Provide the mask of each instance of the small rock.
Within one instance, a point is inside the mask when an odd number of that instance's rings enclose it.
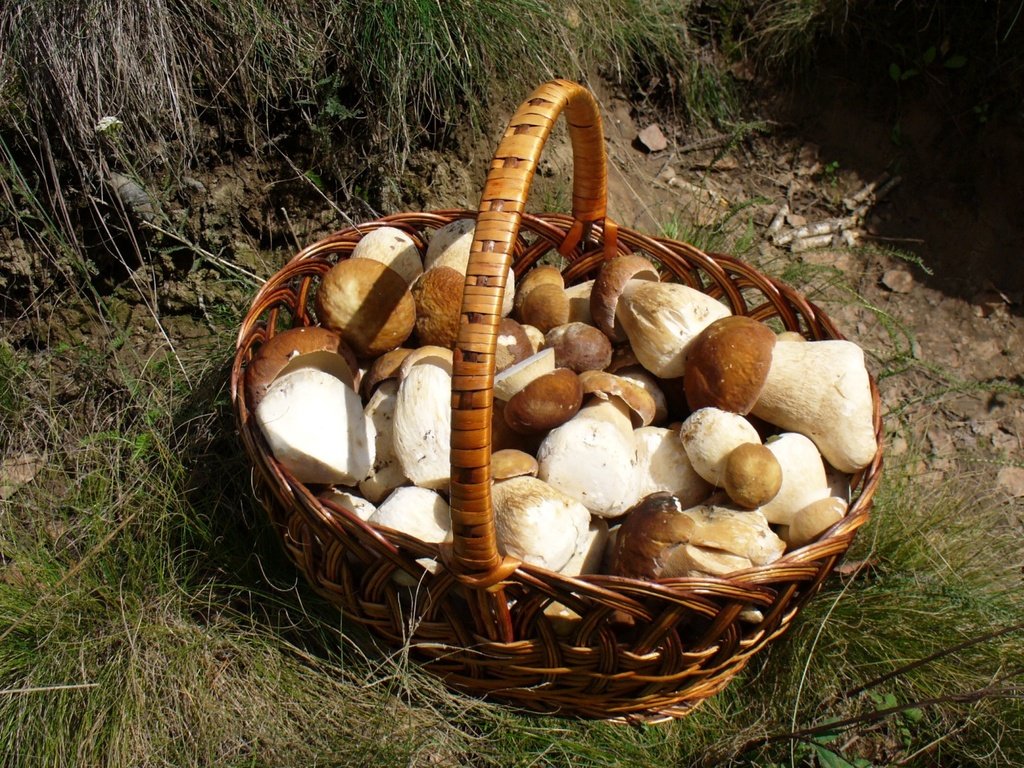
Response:
[[[1024,468],[1018,467],[1004,467],[999,472],[996,480],[998,488],[1015,498],[1024,497]]]
[[[882,276],[881,281],[884,286],[897,293],[908,293],[914,288],[914,280],[909,271],[901,269],[889,269]]]
[[[641,145],[649,152],[655,152],[663,150],[667,148],[668,144],[667,140],[658,124],[651,124],[639,132],[637,138]]]

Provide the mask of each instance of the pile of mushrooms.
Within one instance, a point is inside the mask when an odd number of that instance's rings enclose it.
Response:
[[[570,576],[599,572],[634,578],[719,577],[767,564],[817,538],[846,515],[851,475],[868,466],[877,450],[869,379],[860,347],[846,340],[809,341],[731,312],[724,303],[685,285],[665,280],[651,261],[639,253],[607,260],[596,279],[567,287],[556,268],[538,265],[523,276],[516,291],[510,271],[497,342],[492,433],[493,504],[499,549],[525,562]],[[362,238],[350,256],[327,271],[315,295],[317,325],[279,332],[260,348],[247,369],[246,400],[280,468],[370,524],[384,526],[433,543],[451,538],[448,505],[452,358],[474,221],[461,219],[434,232],[425,248],[405,230],[381,226]]]

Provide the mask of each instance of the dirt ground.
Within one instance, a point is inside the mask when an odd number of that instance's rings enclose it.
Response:
[[[593,84],[604,113],[609,163],[609,212],[620,224],[654,234],[703,223],[705,235],[721,224],[759,267],[793,278],[822,305],[845,335],[862,344],[872,356],[892,437],[888,450],[891,461],[912,460],[915,471],[932,478],[949,478],[1004,500],[1013,523],[1024,528],[1024,228],[1019,216],[1024,196],[1024,128],[1020,119],[983,127],[931,100],[899,107],[899,140],[894,142],[892,106],[879,108],[836,72],[807,91],[760,104],[766,122],[737,141],[701,133],[627,100],[600,82]],[[98,333],[129,333],[140,358],[169,344],[184,359],[224,344],[217,308],[246,301],[257,277],[276,269],[295,249],[353,221],[373,218],[370,210],[342,210],[311,189],[297,168],[273,159],[241,156],[200,172],[165,202],[171,216],[189,222],[203,249],[165,247],[158,262],[115,264],[100,287],[111,310],[102,321],[86,308],[60,302],[59,280],[40,277],[45,267],[29,245],[7,233],[8,258],[0,269],[0,282],[8,299],[5,338],[13,346],[47,355],[61,343],[92,343]],[[508,115],[498,115],[487,139],[459,144],[446,154],[426,150],[412,155],[407,176],[396,181],[395,207],[475,207],[488,159]],[[534,208],[566,209],[571,162],[564,135],[555,132],[530,198]],[[801,227],[852,215],[847,200],[877,178],[895,182],[879,199],[867,198],[861,216],[836,232],[831,244],[802,251],[779,238]],[[643,146],[637,134],[655,124],[665,137],[665,148]],[[71,374],[63,397],[74,397],[76,386]],[[844,231],[860,245],[850,249],[842,241]]]

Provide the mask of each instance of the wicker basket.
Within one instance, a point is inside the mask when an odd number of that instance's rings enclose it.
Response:
[[[532,710],[607,719],[656,721],[684,715],[704,699],[723,689],[755,653],[787,628],[847,550],[857,529],[866,522],[881,470],[881,447],[870,465],[851,480],[855,498],[846,517],[815,541],[767,565],[724,578],[678,578],[652,582],[602,575],[571,578],[504,557],[497,551],[490,495],[490,439],[496,330],[509,263],[519,277],[553,248],[567,258],[566,285],[592,278],[604,260],[617,253],[641,251],[663,265],[663,279],[679,281],[724,301],[734,313],[777,322],[811,339],[842,338],[829,319],[797,292],[733,258],[617,227],[605,217],[606,159],[599,114],[591,93],[577,84],[555,80],[538,88],[514,115],[491,164],[478,212],[458,210],[397,214],[336,233],[302,250],[261,289],[240,330],[230,386],[241,437],[254,469],[254,486],[290,557],[315,589],[390,645],[409,644],[411,654],[455,689],[513,703]],[[316,324],[312,301],[318,281],[336,261],[347,258],[362,235],[384,225],[404,229],[422,246],[426,233],[460,218],[477,218],[454,364],[450,495],[453,544],[428,544],[398,532],[364,523],[347,509],[321,500],[274,461],[246,403],[243,382],[246,365],[265,340],[287,327]],[[533,174],[553,123],[565,110],[574,156],[573,215],[530,215],[522,212]],[[544,611],[554,601],[580,615],[569,634],[557,631]],[[872,381],[876,434],[881,446],[881,422],[877,391]],[[430,574],[416,560],[439,557],[442,567]],[[413,579],[416,589],[399,585]]]

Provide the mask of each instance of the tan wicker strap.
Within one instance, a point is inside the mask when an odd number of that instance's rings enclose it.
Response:
[[[544,145],[558,116],[565,110],[574,156],[573,215],[582,237],[586,237],[591,225],[604,219],[607,193],[607,165],[598,105],[589,91],[576,83],[558,80],[541,85],[513,116],[492,161],[482,195],[466,279],[460,328],[454,355],[452,396],[451,497],[454,567],[463,574],[500,576],[512,563],[503,561],[497,550],[491,496],[491,422],[496,339],[506,278],[530,185]],[[496,580],[484,576],[480,583],[493,584]]]

